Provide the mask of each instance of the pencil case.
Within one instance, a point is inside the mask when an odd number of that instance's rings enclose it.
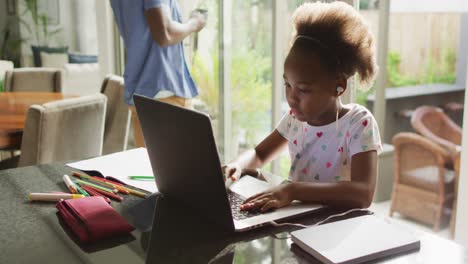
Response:
[[[56,207],[64,222],[79,239],[83,242],[92,242],[119,235],[127,234],[134,230],[134,227],[129,224],[118,212],[107,203],[103,197],[99,196],[93,196],[76,199],[61,200],[57,203]]]

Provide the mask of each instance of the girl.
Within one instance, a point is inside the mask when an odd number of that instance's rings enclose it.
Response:
[[[245,174],[261,176],[259,168],[276,157],[288,145],[292,162],[288,182],[249,198],[241,205],[241,210],[248,210],[258,208],[263,212],[272,209],[287,206],[294,200],[340,206],[365,208],[370,205],[374,192],[376,176],[377,153],[381,148],[379,132],[374,117],[366,108],[356,104],[342,105],[340,98],[347,88],[347,79],[358,72],[361,84],[367,86],[372,82],[377,71],[372,34],[360,15],[350,6],[342,2],[332,3],[306,3],[297,8],[293,16],[294,32],[290,50],[284,64],[284,84],[286,92],[286,98],[291,110],[281,120],[274,131],[268,136],[254,149],[244,153],[224,167],[225,175],[234,180]]]

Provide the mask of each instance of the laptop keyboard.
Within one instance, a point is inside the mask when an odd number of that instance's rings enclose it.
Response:
[[[260,210],[257,209],[248,211],[242,211],[240,210],[240,206],[244,200],[241,196],[233,192],[229,192],[228,194],[228,198],[230,203],[232,215],[235,220],[240,220],[255,216],[261,214]]]

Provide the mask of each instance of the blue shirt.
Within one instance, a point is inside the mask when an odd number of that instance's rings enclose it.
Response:
[[[196,96],[198,92],[194,82],[190,75],[185,60],[182,42],[166,47],[162,47],[156,42],[153,39],[144,14],[145,10],[158,7],[165,3],[169,8],[172,20],[181,22],[181,18],[176,1],[172,0],[111,0],[111,4],[117,25],[124,42],[127,52],[127,61],[124,75],[125,85],[125,101],[129,104],[133,105],[133,94],[139,94],[153,98],[159,91],[166,90],[172,92],[174,95],[185,98],[191,98]]]

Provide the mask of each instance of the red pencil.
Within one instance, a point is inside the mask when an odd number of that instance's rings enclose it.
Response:
[[[85,186],[88,188],[90,188],[96,192],[97,192],[108,197],[118,201],[120,202],[123,201],[123,198],[115,194],[100,190],[101,189],[94,188],[90,186]]]
[[[83,189],[93,196],[99,196],[103,197],[106,201],[106,202],[110,203],[111,202],[109,198],[99,193],[93,188],[83,185],[84,186],[81,186]]]

